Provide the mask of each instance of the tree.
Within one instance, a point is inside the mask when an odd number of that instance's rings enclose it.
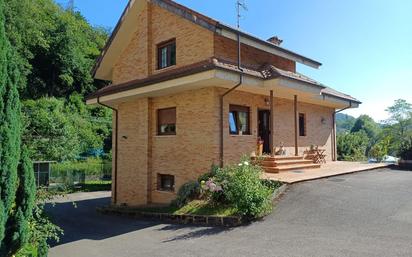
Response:
[[[336,116],[336,126],[338,135],[340,133],[349,132],[352,128],[356,120],[353,116],[347,115],[348,114],[337,113]]]
[[[25,80],[30,86],[21,85],[20,91],[23,98],[37,99],[45,96],[66,97],[75,92],[85,95],[104,85],[93,80],[90,71],[106,41],[108,36],[107,30],[100,28],[92,27],[80,13],[64,9],[51,0],[8,0],[6,4],[7,33],[18,53],[18,63],[24,75]]]
[[[15,253],[28,242],[30,233],[29,222],[32,218],[32,213],[35,202],[35,193],[36,189],[34,175],[33,165],[29,157],[28,151],[25,147],[22,152],[22,155],[18,170],[19,174],[19,184],[16,195],[14,215],[12,215],[8,222],[8,236],[5,241],[10,249],[10,253]]]
[[[351,133],[360,132],[358,131],[364,130],[370,140],[375,140],[377,137],[380,129],[378,125],[370,116],[366,115],[360,115],[356,120],[351,130]]]
[[[360,131],[352,133],[341,134],[337,136],[337,146],[338,160],[353,161],[358,161],[366,159],[366,151],[368,144],[368,136],[364,130],[360,130]]]
[[[52,98],[43,98],[36,100],[27,100],[23,102],[24,129],[23,140],[28,146],[33,159],[40,160],[66,161],[75,159],[85,152],[91,149],[102,149],[104,140],[111,134],[111,114],[109,110],[105,110],[101,108],[86,106],[82,97],[77,94],[72,94],[68,100]]]
[[[27,169],[28,161],[25,154],[22,155],[23,159],[21,169],[18,165],[20,159],[21,129],[20,104],[18,90],[18,83],[21,82],[18,66],[15,61],[16,57],[15,53],[9,42],[5,32],[4,2],[0,0],[0,197],[0,256],[11,256],[27,242],[27,236],[29,232],[28,226],[28,222],[31,217],[34,197],[33,177],[32,170]]]
[[[404,139],[407,134],[411,129],[412,131],[412,105],[405,100],[403,99],[399,99],[395,101],[394,105],[390,106],[385,110],[389,113],[390,117],[386,122],[387,124],[392,126],[397,134],[400,138]]]
[[[389,152],[394,155],[399,155],[400,149],[403,142],[412,136],[412,105],[405,100],[401,99],[397,99],[394,104],[386,109],[390,116],[385,122],[385,124],[383,132],[383,136],[388,137],[390,140]]]

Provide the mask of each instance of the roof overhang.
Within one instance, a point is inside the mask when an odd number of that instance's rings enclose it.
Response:
[[[258,38],[254,36],[244,32],[238,30],[226,25],[219,23],[216,29],[216,33],[222,36],[237,41],[237,36],[240,32],[240,39],[243,44],[251,46],[258,49],[284,58],[290,60],[306,65],[313,68],[318,68],[322,65],[321,63],[286,49],[264,40]]]
[[[209,87],[214,87],[231,88],[239,82],[239,73],[218,68],[213,69],[165,81],[157,82],[147,85],[130,88],[124,91],[116,92],[99,96],[97,95],[87,100],[87,104],[98,104],[99,102],[114,107],[119,103],[131,101],[138,98],[151,97],[157,97],[180,93],[181,92]],[[326,95],[322,94],[323,87],[281,77],[267,80],[244,74],[243,83],[237,90],[257,94],[268,96],[270,91],[273,90],[276,97],[292,100],[296,94],[300,102],[303,102],[325,106],[332,108],[344,108],[350,106],[350,101],[330,95]],[[352,102],[351,108],[357,108],[359,103]]]

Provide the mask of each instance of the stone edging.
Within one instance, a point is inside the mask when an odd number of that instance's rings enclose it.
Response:
[[[103,214],[123,216],[135,218],[152,220],[180,224],[191,224],[203,226],[211,226],[230,227],[234,227],[244,225],[249,223],[250,221],[243,219],[238,216],[231,216],[225,217],[217,216],[195,215],[181,215],[165,213],[158,213],[146,212],[123,207],[108,206],[106,207],[98,207],[97,211]],[[283,184],[282,186],[275,190],[272,196],[272,202],[277,201],[287,188],[287,184]]]
[[[288,184],[284,183],[283,185],[276,189],[272,195],[272,202],[276,202],[284,193],[288,187]]]
[[[120,208],[111,206],[109,207],[101,207],[97,208],[97,211],[104,214],[107,214],[123,216],[160,221],[179,224],[191,224],[205,226],[213,226],[234,227],[242,225],[247,223],[241,217],[235,216],[222,217],[218,216],[194,215],[181,215],[165,213],[155,213],[139,211],[125,208]]]

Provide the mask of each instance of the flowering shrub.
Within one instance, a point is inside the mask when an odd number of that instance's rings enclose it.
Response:
[[[251,164],[249,160],[243,160],[237,165],[227,166],[217,172],[215,181],[218,181],[222,187],[223,193],[226,201],[238,209],[239,214],[247,218],[256,218],[261,217],[271,211],[272,207],[271,198],[272,190],[261,183],[260,176],[262,173],[261,167]]]
[[[216,182],[213,181],[213,178],[209,178],[209,180],[205,182],[206,181],[201,181],[201,186],[203,193],[211,192],[212,193],[222,191],[222,187]]]
[[[280,186],[279,182],[261,180],[262,168],[249,160],[244,158],[239,164],[227,166],[223,168],[213,166],[210,172],[199,177],[198,182],[191,182],[187,183],[180,188],[176,199],[173,204],[179,207],[186,205],[190,201],[196,199],[204,200],[214,208],[218,208],[223,206],[230,207],[237,210],[237,214],[250,219],[262,217],[272,210],[271,196],[273,191]]]
[[[182,185],[177,194],[177,195],[176,199],[172,202],[172,205],[179,207],[181,207],[188,203],[191,200],[196,199],[199,197],[201,190],[200,186],[198,182],[191,181],[183,185]]]

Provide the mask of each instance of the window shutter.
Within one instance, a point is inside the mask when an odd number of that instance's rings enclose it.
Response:
[[[170,108],[168,109],[163,109],[159,110],[159,124],[175,124],[176,122],[176,108]]]

